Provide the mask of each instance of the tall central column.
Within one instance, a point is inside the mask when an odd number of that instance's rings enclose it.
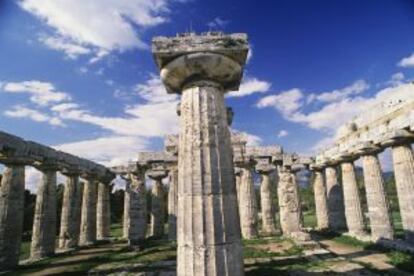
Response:
[[[276,234],[275,210],[273,202],[274,193],[274,188],[276,188],[272,185],[272,181],[271,173],[275,172],[275,167],[271,166],[263,167],[258,170],[262,178],[260,189],[261,215],[262,213],[262,232],[266,235],[272,235]]]
[[[65,177],[67,177],[64,189],[63,201],[62,206],[61,221],[59,239],[59,248],[64,249],[74,248],[78,245],[80,228],[81,207],[82,199],[82,187],[79,181],[79,172],[67,172]]]
[[[136,246],[140,246],[146,237],[147,231],[147,202],[146,198],[145,175],[145,170],[142,168],[138,168],[138,171],[130,175],[131,182],[129,187],[129,191],[124,195],[127,196],[128,194],[128,208],[127,212],[129,217],[127,223],[128,224],[126,227],[128,231],[126,237],[130,245]]]
[[[241,169],[242,171],[239,190],[239,209],[241,228],[243,238],[248,239],[257,238],[258,234],[257,223],[257,204],[252,171],[253,169],[253,164],[245,164]]]
[[[7,163],[2,177],[0,187],[0,271],[12,268],[18,265],[23,227],[24,207],[25,172],[25,168],[23,163]]]
[[[341,186],[338,181],[336,167],[332,166],[328,166],[325,170],[326,177],[327,197],[328,202],[328,206],[329,226],[331,230],[336,231],[341,231],[346,229],[346,222],[344,210],[344,205],[343,192]]]
[[[97,239],[102,240],[108,240],[110,236],[110,223],[111,225],[110,218],[110,181],[107,181],[98,183],[97,214]]]
[[[164,233],[165,206],[164,189],[163,182],[162,184],[162,179],[166,177],[167,173],[166,171],[162,172],[151,172],[147,172],[149,177],[154,180],[152,189],[151,194],[151,220],[150,229],[152,237],[162,237]]]
[[[342,181],[344,201],[346,221],[348,229],[348,232],[352,235],[364,235],[364,224],[363,215],[361,207],[361,203],[357,183],[355,172],[354,165],[352,161],[345,161],[341,163],[342,177]]]
[[[178,183],[178,169],[177,165],[172,165],[170,171],[169,187],[168,196],[168,238],[171,240],[176,240],[177,236],[177,201],[178,197],[177,193]]]
[[[243,66],[247,56],[248,46],[247,37],[242,34],[226,35],[220,34],[197,36],[193,35],[170,38],[161,37],[153,40],[153,51],[158,65],[161,70],[161,77],[169,92],[178,93],[182,91],[180,125],[178,164],[179,170],[178,197],[177,248],[177,275],[235,275],[239,276],[244,275],[242,247],[237,203],[231,142],[227,119],[227,112],[224,101],[224,92],[231,90],[237,90],[241,80]]]
[[[79,241],[80,245],[93,245],[96,241],[96,208],[97,184],[96,180],[92,178],[87,178],[84,186],[82,202],[81,220],[80,239]]]
[[[30,259],[38,259],[54,255],[55,251],[56,227],[56,221],[57,217],[56,210],[56,179],[57,177],[56,172],[57,168],[48,165],[41,168],[42,172],[42,178],[39,184],[36,199],[36,203],[33,226]]]
[[[329,226],[328,221],[329,223],[328,213],[327,200],[327,196],[325,182],[323,173],[321,168],[314,168],[314,181],[313,185],[315,202],[316,213],[317,223],[317,228],[320,230],[327,229]]]
[[[393,239],[394,232],[390,215],[388,202],[384,186],[384,182],[380,165],[377,154],[372,152],[370,152],[363,156],[362,155],[364,180],[370,221],[371,231],[371,235],[374,240],[382,238]]]

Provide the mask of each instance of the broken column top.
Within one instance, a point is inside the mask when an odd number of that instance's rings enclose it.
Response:
[[[175,37],[155,37],[152,42],[152,51],[157,65],[161,72],[161,76],[168,93],[180,93],[184,86],[191,82],[202,80],[211,80],[221,85],[224,91],[237,90],[240,84],[242,77],[243,67],[246,62],[249,46],[246,34],[239,33],[233,34],[227,34],[212,32],[199,35],[192,33],[179,35]]]
[[[154,163],[170,163],[177,162],[177,157],[173,155],[166,152],[160,151],[156,152],[142,152],[138,153],[138,161],[137,159],[138,164],[143,165],[150,165]]]
[[[164,141],[164,145],[166,152],[167,152],[173,155],[178,155],[178,143],[179,135],[177,134],[172,134],[170,135],[166,135]]]

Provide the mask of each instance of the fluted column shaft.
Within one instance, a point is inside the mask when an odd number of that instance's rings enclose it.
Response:
[[[410,143],[398,145],[392,147],[392,151],[394,171],[399,203],[400,211],[403,227],[404,228],[406,241],[410,243],[414,243],[414,160],[413,151]]]
[[[169,186],[168,197],[168,238],[171,240],[176,240],[177,238],[177,207],[178,193],[177,195],[178,189],[178,167],[174,165],[170,172]]]
[[[146,196],[145,177],[145,173],[142,171],[137,174],[131,174],[131,183],[129,187],[128,197],[129,203],[128,202],[129,210],[129,216],[127,229],[128,229],[127,237],[130,245],[140,245],[146,237],[147,229],[147,203]]]
[[[164,188],[162,183],[162,179],[154,179],[154,182],[151,193],[151,220],[150,229],[152,237],[162,237],[164,233],[164,225],[165,211]]]
[[[328,166],[325,170],[326,181],[328,206],[329,226],[331,230],[336,231],[341,231],[346,229],[346,220],[344,210],[344,201],[342,188],[338,181],[336,167]]]
[[[37,192],[32,235],[30,258],[33,259],[38,259],[54,255],[55,251],[56,229],[56,222],[57,218],[56,209],[56,182],[57,174],[55,169],[46,169],[42,171],[42,178],[38,186]]]
[[[314,182],[313,187],[314,191],[315,203],[317,223],[317,228],[321,230],[323,229],[327,229],[329,226],[328,208],[327,203],[327,195],[324,177],[323,172],[315,169],[314,174]]]
[[[62,207],[59,240],[59,248],[64,249],[75,248],[78,244],[79,240],[80,226],[81,211],[82,197],[82,186],[79,182],[79,175],[77,174],[67,175],[64,191]]]
[[[86,179],[84,186],[82,202],[81,221],[80,238],[80,242],[79,240],[80,245],[93,245],[96,241],[96,210],[97,182],[92,179]]]
[[[370,154],[362,157],[364,179],[370,220],[371,234],[373,239],[381,239],[379,238],[393,239],[394,232],[391,219],[386,193],[384,187],[384,182],[380,165],[377,154]]]
[[[262,232],[267,235],[272,235],[276,234],[275,211],[273,203],[273,190],[271,178],[270,173],[261,173],[262,181],[261,180],[260,195],[261,208],[262,220]]]
[[[364,222],[359,193],[353,162],[350,161],[341,163],[342,176],[342,180],[344,200],[346,221],[349,233],[353,234],[360,235],[364,233]]]
[[[130,179],[126,179],[125,191],[124,196],[124,201],[123,220],[123,238],[125,239],[129,239],[130,218],[131,200],[131,194],[132,192],[131,187],[131,183],[132,179],[128,178]]]
[[[180,124],[179,151],[178,161],[179,165],[177,240],[178,245],[177,256],[177,274],[185,276],[196,275],[244,275],[243,260],[239,215],[237,208],[237,201],[232,152],[229,129],[227,123],[227,115],[222,88],[212,82],[201,82],[184,89],[182,94]]]
[[[4,270],[12,268],[18,265],[23,227],[24,207],[25,172],[24,165],[11,164],[7,164],[1,180],[0,191],[0,270]]]
[[[240,187],[242,179],[242,169],[237,167],[235,169],[235,181],[236,189],[237,205],[238,209],[241,209],[240,208]],[[240,210],[239,210],[239,214],[240,214]]]
[[[110,187],[109,183],[104,183],[100,182],[98,183],[97,214],[97,239],[102,240],[109,239],[110,235]]]
[[[253,179],[252,168],[246,167],[247,168],[242,168],[242,172],[240,181],[239,194],[239,207],[241,230],[243,238],[248,239],[256,238],[258,236],[257,221],[257,205]]]
[[[296,181],[296,175],[288,168],[281,168],[279,171],[279,181],[278,190],[279,206],[280,222],[282,231],[284,235],[288,236],[293,233],[300,232],[301,230],[301,210],[300,206],[298,189]]]

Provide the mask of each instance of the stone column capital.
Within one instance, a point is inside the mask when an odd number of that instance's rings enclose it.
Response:
[[[264,174],[266,175],[270,174],[276,170],[276,167],[274,165],[268,164],[267,165],[263,164],[257,164],[255,168],[256,172],[260,174]]]
[[[383,151],[384,150],[381,146],[377,145],[370,141],[369,142],[365,142],[360,144],[359,146],[355,148],[354,152],[360,156],[373,155],[375,155]]]
[[[147,172],[147,176],[152,179],[157,181],[161,181],[164,178],[168,176],[168,170],[150,170]]]
[[[383,147],[387,147],[391,146],[392,147],[401,145],[406,144],[411,144],[414,140],[414,133],[409,131],[405,129],[398,129],[400,130],[395,130],[388,133],[384,135],[384,139],[381,143],[382,148]]]

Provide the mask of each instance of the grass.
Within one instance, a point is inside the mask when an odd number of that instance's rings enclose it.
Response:
[[[409,272],[414,273],[414,256],[407,253],[396,251],[392,251],[387,254],[389,258],[389,263],[399,269]]]
[[[317,222],[316,215],[313,211],[306,211],[308,212],[303,212],[303,221],[304,227],[316,228],[315,227],[317,226]]]
[[[111,227],[110,232],[112,237],[120,239],[121,237],[122,239],[123,233],[123,227],[121,223],[115,223],[117,224],[112,224]]]
[[[368,242],[361,241],[353,237],[348,236],[344,235],[340,235],[342,236],[334,237],[332,240],[341,244],[353,246],[354,247],[365,248],[372,245],[372,243]]]

